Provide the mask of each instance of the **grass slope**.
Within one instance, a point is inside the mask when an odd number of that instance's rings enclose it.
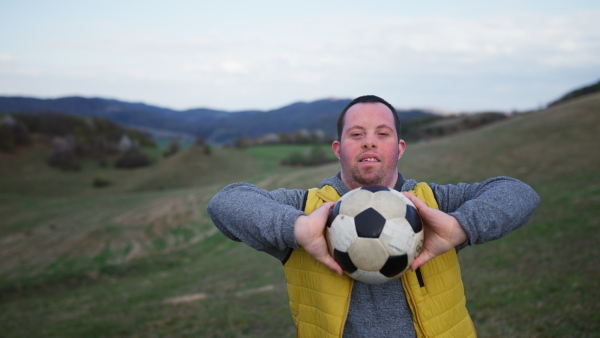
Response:
[[[215,230],[205,212],[206,202],[225,184],[240,180],[252,182],[271,190],[278,187],[301,188],[317,186],[321,178],[337,173],[338,164],[306,169],[278,167],[278,163],[291,149],[277,146],[236,150],[218,150],[208,157],[191,148],[150,168],[128,171],[96,168],[91,162],[79,173],[60,173],[43,166],[44,149],[22,150],[19,155],[0,155],[0,332],[7,337],[54,336],[189,336],[222,337],[295,336],[280,264],[271,257],[229,240]],[[511,175],[533,185],[542,197],[542,204],[528,225],[503,239],[460,251],[469,308],[481,337],[590,337],[600,330],[598,274],[598,200],[600,185],[598,156],[600,95],[580,98],[541,112],[521,116],[480,130],[429,143],[410,145],[399,165],[405,176],[423,181],[449,183],[478,181],[494,175]],[[109,177],[114,185],[103,189],[93,189],[90,182],[97,173]]]
[[[400,162],[400,168],[410,177],[417,177],[422,180],[451,183],[478,181],[490,176],[505,175],[516,177],[532,185],[541,196],[541,204],[529,223],[501,240],[463,250],[460,254],[469,308],[480,335],[486,337],[593,337],[600,329],[600,307],[597,301],[600,297],[598,274],[600,233],[599,229],[600,181],[600,157],[598,151],[600,140],[600,95],[596,94],[556,106],[551,109],[522,116],[491,127],[455,137],[413,147]]]
[[[48,168],[43,162],[47,149],[38,146],[32,149],[22,149],[18,155],[3,155],[0,171],[0,288],[0,332],[9,337],[50,336],[123,336],[152,335],[180,336],[187,334],[207,336],[239,335],[242,331],[275,336],[293,333],[289,315],[279,325],[264,327],[270,316],[285,314],[285,289],[276,261],[224,238],[213,226],[205,212],[206,203],[223,185],[242,178],[266,186],[284,184],[301,185],[315,177],[307,169],[279,167],[278,163],[290,152],[291,147],[267,147],[244,150],[221,149],[209,156],[203,155],[199,149],[191,148],[170,158],[158,161],[153,167],[128,171],[98,168],[90,161],[81,172],[65,173]],[[108,177],[114,185],[100,189],[91,188],[92,179],[97,173]],[[244,307],[236,306],[241,302],[247,302],[260,310],[260,320],[247,314]],[[168,301],[181,296],[185,301]],[[265,292],[279,297],[264,297]],[[292,147],[301,151],[308,147]]]

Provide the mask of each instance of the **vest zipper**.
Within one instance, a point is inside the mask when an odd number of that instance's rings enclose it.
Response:
[[[416,276],[418,280],[419,285],[421,288],[425,286],[425,285],[421,272],[420,268],[418,268],[415,270]]]

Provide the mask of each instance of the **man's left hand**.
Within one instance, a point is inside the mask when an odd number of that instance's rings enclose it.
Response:
[[[415,260],[411,266],[411,270],[414,271],[419,267],[423,265],[430,260],[453,249],[467,240],[467,235],[466,233],[456,218],[439,210],[428,207],[424,202],[411,193],[404,192],[404,195],[412,201],[416,207],[420,215],[423,222],[424,236],[424,247],[422,252]]]

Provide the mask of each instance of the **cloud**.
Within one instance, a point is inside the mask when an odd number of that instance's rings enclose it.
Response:
[[[0,62],[9,62],[13,60],[13,57],[8,53],[0,53]]]
[[[424,71],[461,67],[467,72],[471,66],[505,67],[505,63],[530,64],[535,67],[579,67],[600,62],[595,56],[600,54],[600,28],[597,18],[600,13],[581,13],[564,17],[527,13],[517,15],[469,19],[441,17],[425,17],[409,19],[400,17],[369,17],[358,20],[353,16],[336,16],[327,21],[319,21],[308,27],[304,21],[270,22],[259,28],[230,28],[226,31],[215,28],[198,33],[195,29],[177,36],[162,34],[151,35],[134,32],[122,34],[102,34],[90,39],[53,39],[50,43],[54,48],[82,53],[92,51],[101,58],[105,55],[112,59],[111,69],[118,70],[121,64],[130,63],[159,72],[173,72],[183,80],[189,79],[190,73],[198,72],[227,75],[243,75],[284,80],[305,79],[311,74],[334,74],[356,70],[360,73],[379,72],[401,73],[409,69]]]
[[[172,31],[168,28],[126,26],[116,21],[91,20],[85,34],[58,34],[28,44],[28,51],[17,53],[10,49],[0,54],[0,72],[25,75],[46,74],[54,79],[73,80],[73,89],[98,88],[99,83],[125,83],[124,91],[155,86],[153,90],[167,99],[171,92],[189,93],[190,101],[215,105],[235,104],[258,107],[267,99],[279,98],[282,103],[291,100],[337,95],[349,96],[371,91],[403,92],[403,96],[433,104],[431,97],[408,92],[436,91],[435,99],[442,99],[442,90],[458,97],[459,91],[470,92],[486,87],[503,93],[529,90],[531,81],[543,81],[549,74],[572,73],[588,74],[600,67],[600,11],[574,12],[560,15],[525,12],[489,14],[480,17],[406,16],[383,13],[349,14],[340,10],[339,14],[271,17],[253,21],[248,19],[242,26],[230,21],[204,26],[192,22],[183,29]],[[13,59],[13,55],[28,55],[27,61]],[[247,93],[254,101],[244,101]]]
[[[241,63],[236,61],[226,61],[222,63],[221,64],[221,68],[225,73],[232,74],[246,74],[247,70],[245,66]]]
[[[17,61],[10,53],[0,53],[0,74],[4,74],[21,75],[29,77],[33,76],[37,76],[43,73],[42,69],[38,67],[30,65],[26,65],[22,63]]]

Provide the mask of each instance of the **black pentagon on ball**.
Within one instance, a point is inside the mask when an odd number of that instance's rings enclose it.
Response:
[[[408,258],[406,254],[402,255],[396,256],[390,256],[384,265],[380,270],[380,273],[389,278],[393,277],[397,275],[403,271],[407,266],[408,262]]]
[[[405,217],[413,229],[413,230],[416,234],[422,230],[422,222],[417,210],[412,206],[407,204],[406,214]]]
[[[348,273],[352,273],[356,271],[358,269],[357,268],[351,260],[350,256],[347,252],[343,252],[336,249],[334,249],[334,253],[333,257],[335,261],[339,264],[342,269],[343,270]]]
[[[331,227],[331,225],[334,220],[339,214],[340,207],[341,205],[341,201],[338,201],[334,206],[328,217],[327,224],[326,222],[327,227]]]
[[[354,221],[358,237],[369,238],[378,238],[381,233],[384,226],[387,220],[378,212],[372,208],[368,208],[355,216]]]
[[[390,191],[390,189],[389,188],[385,186],[372,185],[370,186],[364,186],[360,188],[363,190],[365,190],[375,193],[379,191]]]

